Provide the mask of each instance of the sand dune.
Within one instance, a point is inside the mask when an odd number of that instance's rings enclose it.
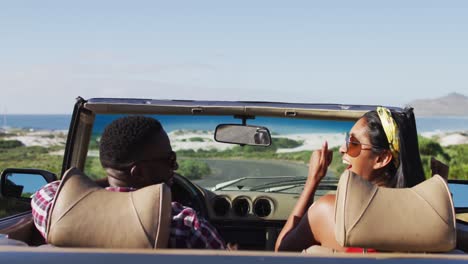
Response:
[[[468,131],[460,132],[451,132],[433,131],[435,132],[430,132],[422,133],[423,138],[424,137],[429,138],[436,140],[442,146],[446,146],[464,144],[468,144]]]
[[[14,134],[14,136],[10,136],[3,138],[6,140],[17,140],[21,142],[26,146],[41,146],[45,147],[58,146],[65,146],[67,137],[67,131],[56,131],[42,130],[38,131],[22,130],[14,130],[12,131],[7,131],[11,134]]]
[[[196,150],[200,149],[207,150],[213,149],[220,150],[224,150],[232,148],[237,145],[232,144],[218,143],[213,138],[212,132],[205,131],[187,132],[178,131],[169,133],[169,138],[170,136],[172,146],[176,151],[182,149],[191,149]],[[303,145],[295,148],[286,148],[277,150],[278,153],[282,153],[312,150],[320,148],[325,140],[328,141],[329,147],[340,146],[344,141],[345,133],[324,133],[322,134],[293,134],[273,136],[273,138],[287,138],[298,141],[303,141]]]
[[[344,143],[345,133],[325,133],[321,134],[317,133],[318,134],[295,134],[276,136],[279,137],[287,138],[298,141],[303,141],[303,145],[295,148],[291,148],[279,149],[276,151],[279,153],[284,153],[302,151],[309,151],[321,148],[323,143],[327,140],[329,148],[340,146]]]

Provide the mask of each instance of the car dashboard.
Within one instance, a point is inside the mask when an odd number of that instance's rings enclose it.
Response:
[[[196,210],[200,216],[208,220],[217,230],[226,243],[236,244],[240,250],[263,250],[272,251],[277,237],[299,197],[299,193],[285,193],[253,191],[211,190],[198,186],[182,176],[176,175],[172,190],[173,200]],[[325,190],[317,192],[315,199],[318,199],[322,194],[334,193],[334,190]]]

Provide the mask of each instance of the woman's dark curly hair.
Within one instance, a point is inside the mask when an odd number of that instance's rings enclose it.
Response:
[[[411,187],[425,180],[419,151],[416,124],[413,108],[405,108],[402,112],[391,111],[392,116],[399,128],[400,153],[399,157],[400,161],[397,169],[392,161],[386,167],[383,178],[386,182],[386,187],[397,187],[395,188]],[[370,111],[363,115],[367,122],[368,132],[370,139],[372,145],[382,147],[380,148],[372,148],[374,153],[379,153],[383,149],[390,150],[389,144],[380,119],[376,110]]]
[[[153,118],[144,116],[126,116],[121,118],[117,119],[112,122],[105,128],[100,140],[99,149],[101,165],[105,168],[120,168],[140,158],[146,145],[163,129],[159,121]]]

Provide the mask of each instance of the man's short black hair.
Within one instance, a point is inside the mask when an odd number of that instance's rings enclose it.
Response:
[[[143,152],[146,145],[150,143],[151,140],[163,130],[159,121],[153,118],[144,116],[127,116],[115,120],[105,128],[100,140],[99,150],[101,163],[104,168],[115,168],[117,169],[138,159]]]

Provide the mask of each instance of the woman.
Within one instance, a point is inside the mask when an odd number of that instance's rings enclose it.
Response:
[[[411,187],[425,180],[419,153],[415,120],[412,108],[407,108],[402,112],[391,112],[388,108],[378,107],[377,109],[366,113],[357,121],[350,131],[345,143],[339,149],[344,163],[349,164],[347,169],[380,186],[396,188]],[[285,225],[279,235],[275,247],[275,251],[301,251],[313,245],[320,245],[340,251],[347,251],[336,242],[334,231],[334,217],[335,195],[325,195],[313,204],[314,194],[320,182],[326,174],[329,165],[332,159],[332,153],[325,142],[321,149],[313,152],[310,159],[308,177],[303,191]]]

